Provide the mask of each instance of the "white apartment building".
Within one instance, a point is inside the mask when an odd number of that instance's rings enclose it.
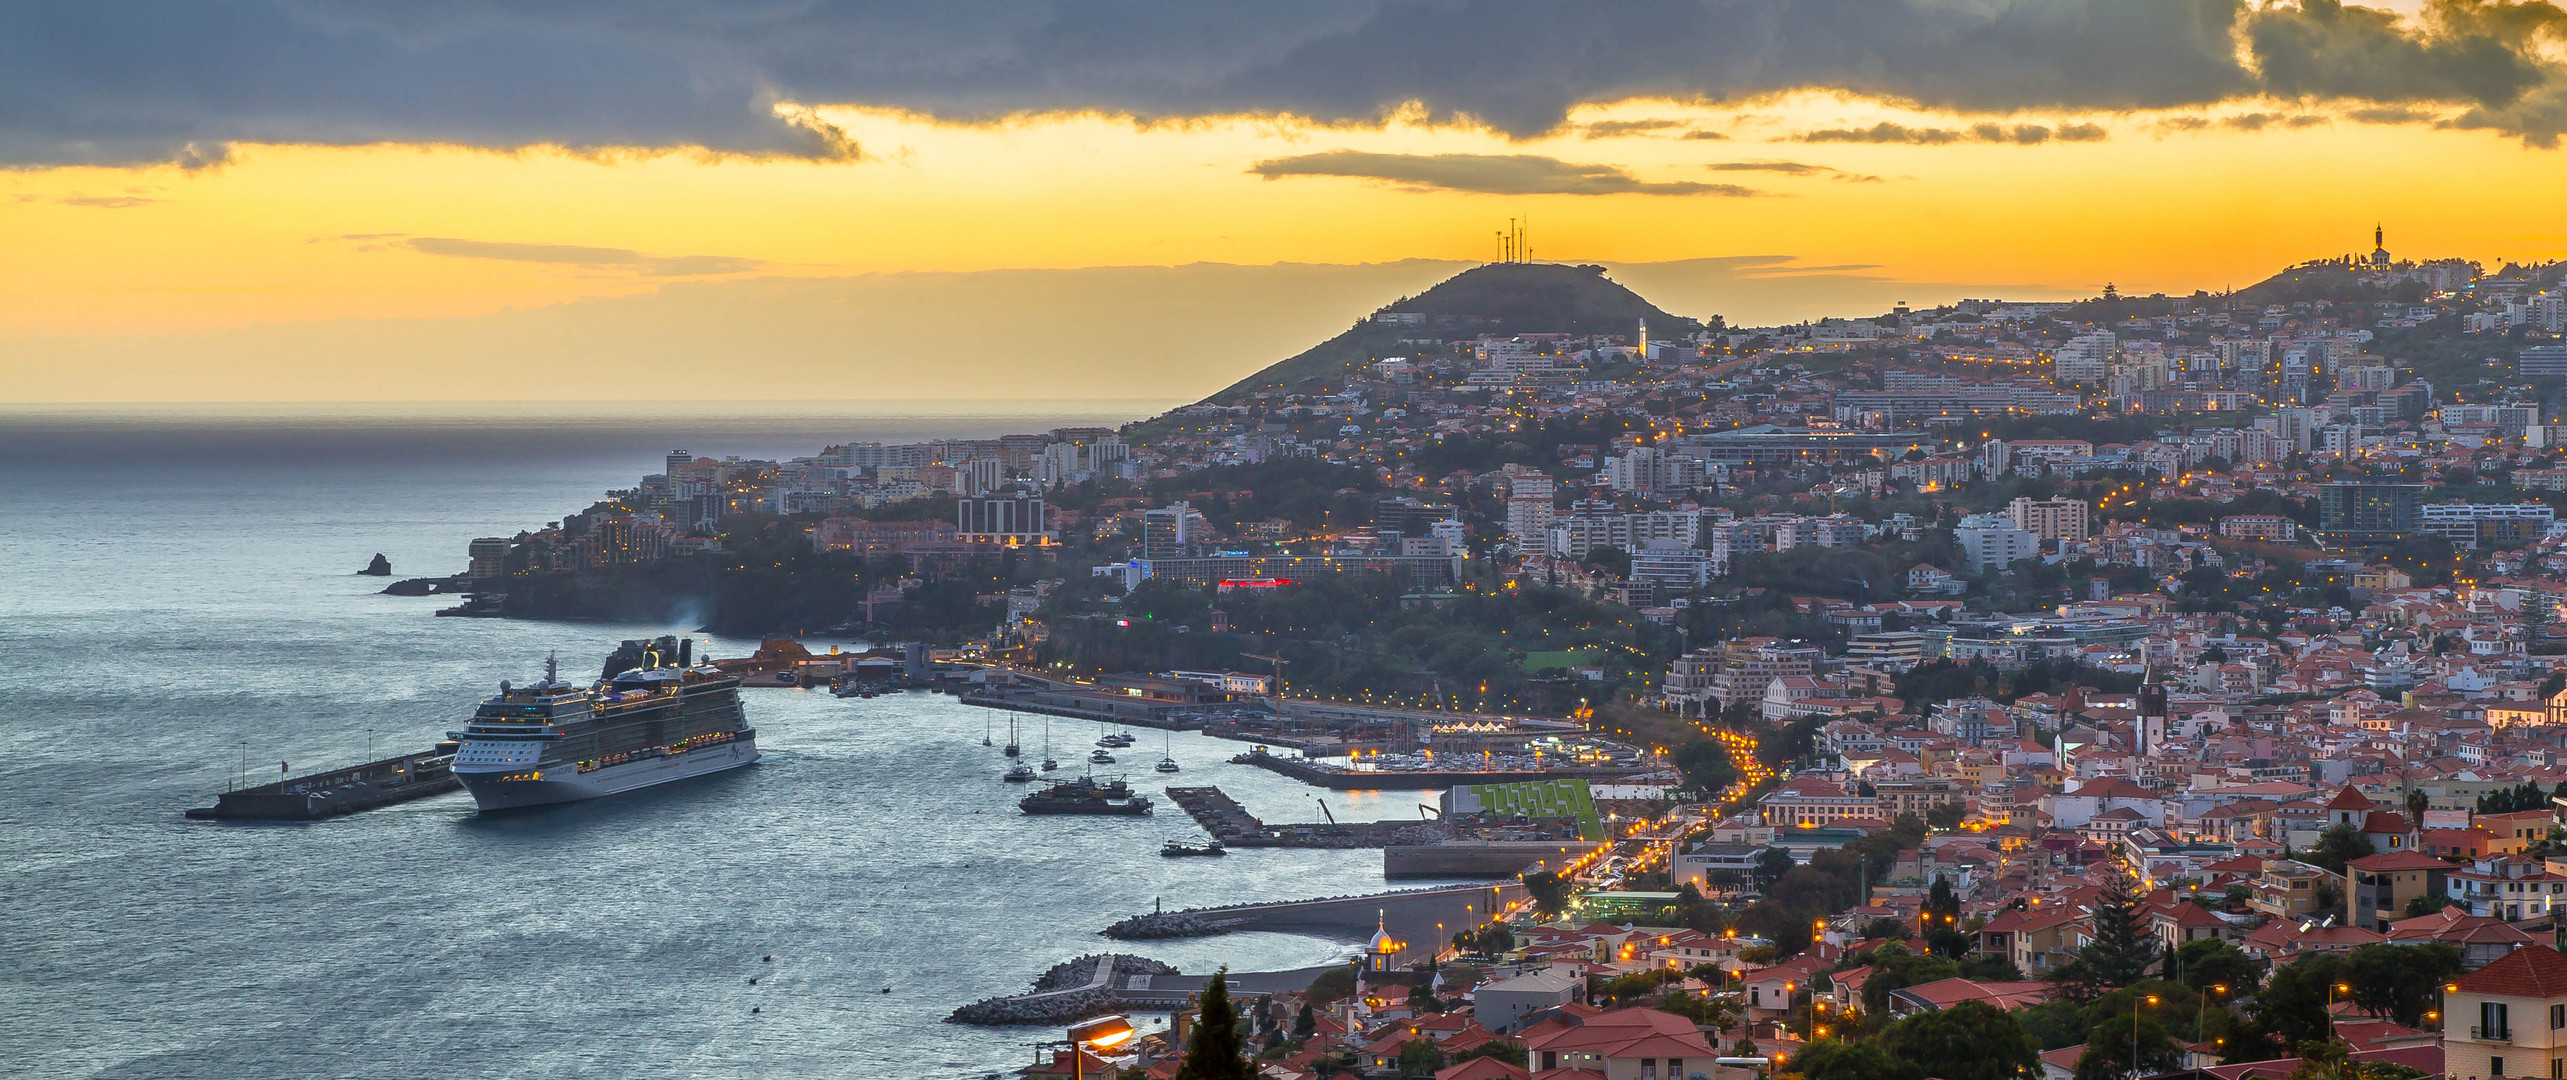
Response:
[[[2017,560],[2036,557],[2039,553],[2039,538],[2016,524],[2012,517],[2001,514],[1975,514],[1965,516],[1955,530],[1955,538],[1963,553],[1965,562],[1971,570],[2001,569]]]

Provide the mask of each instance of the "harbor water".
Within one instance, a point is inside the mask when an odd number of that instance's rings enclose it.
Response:
[[[1241,850],[1224,859],[1162,859],[1161,842],[1202,836],[1169,802],[1145,819],[1025,817],[1012,806],[1026,788],[997,781],[1008,716],[921,693],[841,700],[815,691],[743,691],[766,760],[753,768],[608,800],[485,818],[459,793],[312,824],[194,823],[179,815],[224,788],[417,748],[453,729],[500,679],[528,680],[557,649],[566,674],[589,673],[619,639],[688,631],[683,612],[649,625],[432,618],[451,599],[378,596],[383,580],[352,575],[380,550],[402,577],[458,571],[467,540],[537,527],[653,470],[665,451],[790,457],[832,442],[986,435],[1140,416],[1137,405],[1037,417],[807,410],[785,415],[456,409],[444,414],[0,412],[0,743],[0,1072],[31,1077],[979,1077],[1023,1066],[1046,1031],[968,1028],[939,1022],[958,1003],[1018,991],[1056,961],[1108,948],[1142,953],[1191,971],[1304,967],[1348,955],[1350,943],[1270,934],[1118,945],[1096,933],[1115,918],[1150,909],[1383,889],[1378,851]],[[1324,793],[1227,760],[1240,744],[1175,735],[1179,775],[1153,774],[1162,735],[1143,729],[1118,766],[1142,789],[1217,783],[1269,821],[1317,820],[1321,798],[1340,820],[1417,816],[1434,792]],[[1096,725],[1054,720],[1054,753],[1073,776],[1097,737]],[[1028,761],[1041,755],[1041,719],[1020,719]],[[754,641],[715,639],[712,655],[742,655]]]

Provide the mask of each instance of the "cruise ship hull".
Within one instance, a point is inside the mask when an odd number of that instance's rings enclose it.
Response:
[[[752,733],[745,733],[735,739],[685,752],[636,760],[583,773],[569,767],[545,768],[533,779],[524,779],[525,773],[469,772],[459,769],[455,772],[483,812],[557,804],[602,797],[738,768],[755,762],[759,756]]]

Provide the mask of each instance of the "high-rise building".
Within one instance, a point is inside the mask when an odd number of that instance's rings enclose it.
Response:
[[[1141,555],[1145,559],[1167,559],[1186,555],[1190,545],[1201,538],[1194,533],[1196,516],[1188,502],[1179,501],[1167,507],[1143,511]]]
[[[2324,544],[2393,544],[2417,529],[2419,502],[2426,485],[2417,484],[2357,482],[2338,482],[2319,486],[2320,518],[2319,537]]]
[[[1022,497],[967,497],[957,500],[956,539],[967,542],[1010,545],[1045,544],[1054,540],[1048,509],[1043,499]]]
[[[2018,497],[2009,504],[2008,512],[2017,526],[2044,542],[2083,541],[2089,537],[2089,505],[2086,501],[2069,499],[2035,500],[2028,497]]]
[[[2518,363],[2519,374],[2525,377],[2567,376],[2567,345],[2543,345],[2524,348],[2519,354]]]

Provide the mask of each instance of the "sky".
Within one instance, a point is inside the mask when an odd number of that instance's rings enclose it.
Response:
[[[1330,335],[1371,309],[1497,254],[1496,233],[1524,220],[1535,259],[1599,263],[1666,309],[1757,325],[1986,296],[2031,299],[2241,287],[2299,260],[2368,250],[2375,223],[2400,257],[2500,260],[2567,256],[2558,192],[2567,178],[2567,13],[2546,0],[2416,0],[2376,9],[2315,0],[1305,0],[1290,4],[962,0],[930,5],[771,0],[464,0],[426,7],[375,0],[176,0],[105,5],[38,0],[0,8],[0,403],[127,402],[1193,398]]]

